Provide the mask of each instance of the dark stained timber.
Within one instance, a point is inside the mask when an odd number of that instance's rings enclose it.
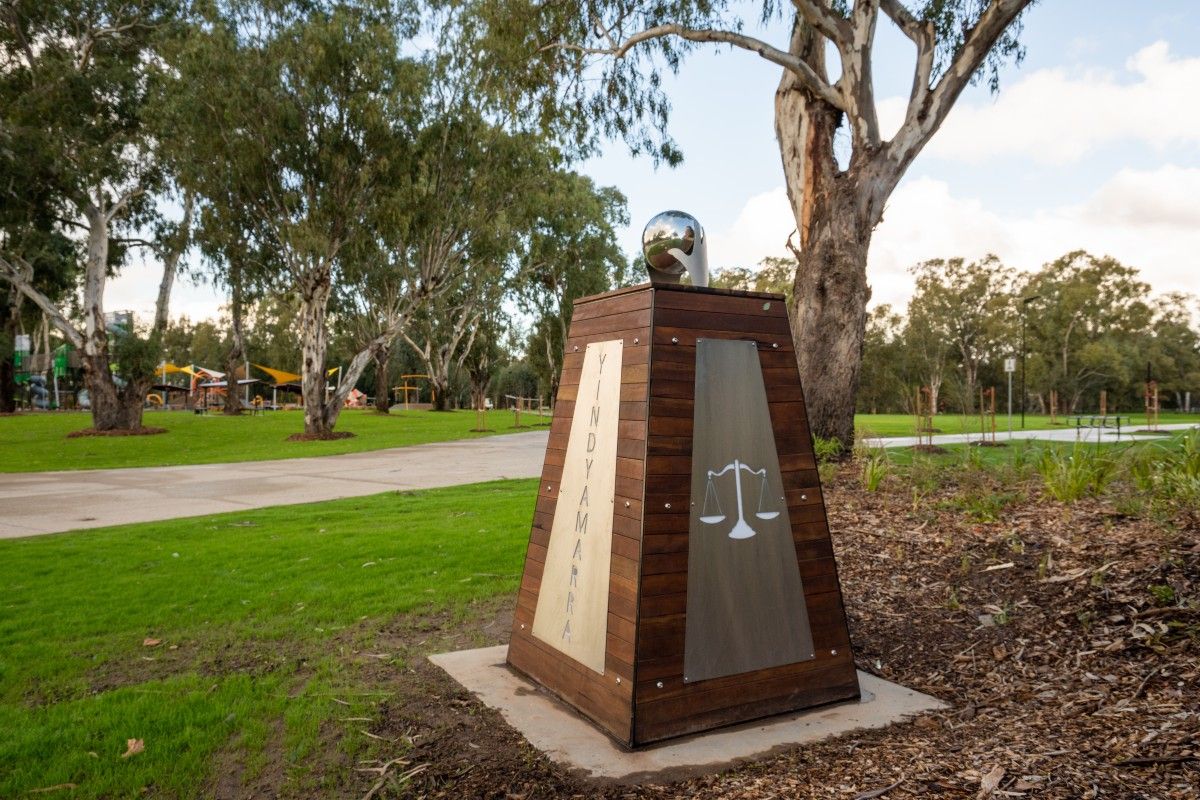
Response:
[[[776,714],[859,697],[859,689],[784,300],[779,295],[645,284],[576,301],[513,627],[508,662],[592,720],[622,746],[631,747]],[[609,562],[606,588],[590,587],[589,603],[606,603],[604,650],[583,664],[556,637],[532,634],[539,607],[554,605],[559,619],[582,608],[538,602],[546,585],[563,596],[563,568],[546,565],[553,531],[564,529],[580,538],[601,532]],[[594,433],[617,436],[611,465],[611,498],[589,497],[588,514],[605,514],[579,525],[578,486],[604,486],[579,458],[580,445],[570,448],[572,436],[587,436],[589,422]],[[622,342],[615,428],[598,425],[597,386],[585,368],[588,345],[610,347]],[[729,538],[739,518],[734,473],[742,475],[742,514],[753,536]],[[709,475],[736,461],[740,466],[713,479],[721,511],[704,508]],[[573,524],[554,523],[565,508]],[[611,512],[597,507],[600,499],[611,503]]]

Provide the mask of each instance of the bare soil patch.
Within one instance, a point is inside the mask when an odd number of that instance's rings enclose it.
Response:
[[[346,431],[335,431],[331,432],[317,434],[303,433],[293,434],[287,437],[287,441],[301,442],[314,441],[328,441],[353,438],[356,434]]]
[[[164,434],[168,432],[166,428],[147,426],[134,429],[122,429],[100,430],[89,428],[67,433],[66,438],[105,437],[142,436]]]

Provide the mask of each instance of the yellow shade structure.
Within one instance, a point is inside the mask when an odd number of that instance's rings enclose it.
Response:
[[[301,375],[271,368],[260,364],[255,363],[254,366],[271,376],[276,385],[288,383],[295,383],[301,380]]]

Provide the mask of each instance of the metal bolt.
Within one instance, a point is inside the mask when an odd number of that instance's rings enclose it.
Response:
[[[779,346],[778,343],[772,343],[772,348],[774,349],[778,349]]]
[[[630,508],[631,507],[631,503],[629,501],[625,501],[624,505],[625,505],[626,508]]]
[[[806,494],[802,494],[800,499],[805,502],[808,498]]]
[[[671,504],[669,503],[665,503],[665,508],[669,510],[670,508],[671,510]]]
[[[525,624],[521,624],[521,628],[522,630],[525,629],[526,625]]]
[[[573,348],[573,352],[577,352],[579,348],[578,346],[574,346]]]
[[[662,681],[658,681],[656,684],[657,688],[663,688],[664,685]]]
[[[678,338],[676,337],[672,337],[671,342],[673,344],[677,344],[678,342]]]
[[[621,683],[621,678],[619,677],[616,678],[616,683],[619,684]]]
[[[838,651],[835,649],[833,649],[830,651],[832,656],[836,656]]]
[[[553,487],[552,485],[548,485],[547,487],[547,491],[553,491]]]
[[[635,345],[640,343],[638,342],[640,341],[638,337],[635,337],[633,341]]]
[[[771,302],[764,302],[762,308],[764,311],[769,310],[771,306]]]

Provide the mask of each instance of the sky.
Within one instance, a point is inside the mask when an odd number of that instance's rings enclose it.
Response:
[[[1111,0],[1044,0],[1026,13],[1024,34],[1025,61],[1004,67],[997,96],[983,84],[968,89],[892,195],[869,250],[868,271],[873,305],[886,302],[902,310],[913,290],[910,267],[926,259],[996,255],[1012,270],[1032,270],[1074,249],[1084,249],[1138,268],[1156,292],[1200,292],[1200,6],[1193,0],[1147,0],[1139,5]],[[664,84],[673,104],[669,131],[684,153],[684,163],[674,169],[630,156],[624,144],[614,141],[580,167],[599,184],[619,187],[628,198],[631,224],[620,231],[621,246],[630,254],[639,251],[641,227],[657,212],[675,207],[692,213],[708,231],[710,268],[753,267],[765,256],[788,255],[784,245],[795,224],[787,202],[773,122],[773,100],[781,69],[746,51],[709,45],[695,50]],[[909,41],[881,18],[875,54],[875,84],[882,134],[887,138],[903,116],[915,53]],[[151,316],[158,275],[154,264],[134,264],[109,286],[105,306]],[[225,300],[219,291],[180,280],[173,295],[172,316],[214,317]],[[782,47],[787,45],[785,25],[746,30]]]

